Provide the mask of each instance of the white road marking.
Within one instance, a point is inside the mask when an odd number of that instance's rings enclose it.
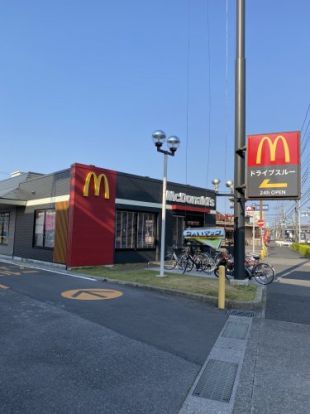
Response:
[[[22,269],[28,268],[31,269],[36,269],[44,271],[72,277],[92,281],[97,281],[97,279],[86,276],[72,274],[72,273],[62,271],[55,269],[47,269],[43,267],[31,265],[32,264],[25,263],[21,264],[4,259],[0,258],[0,262],[11,264],[17,266]]]

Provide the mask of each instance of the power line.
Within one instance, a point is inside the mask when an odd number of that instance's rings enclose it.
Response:
[[[306,114],[301,127],[301,132],[302,132],[304,125],[308,116],[308,114],[310,110],[310,104],[309,104],[307,109]]]
[[[224,154],[224,177],[227,182],[227,162],[228,136],[229,138],[228,129],[228,58],[229,52],[228,54],[229,28],[228,24],[229,20],[229,0],[226,0],[225,11],[225,117],[224,115],[225,121],[225,131]],[[225,211],[227,214],[228,201],[225,197]]]
[[[207,151],[207,158],[206,179],[206,187],[208,187],[209,171],[210,146],[211,134],[211,107],[212,103],[211,96],[211,64],[210,43],[210,38],[209,17],[209,3],[207,0],[206,5],[206,13],[207,35],[207,46],[208,68],[208,130]]]
[[[308,165],[310,160],[310,154],[306,151],[309,143],[310,133],[310,129],[308,133],[308,131],[310,124],[310,119],[308,119],[310,112],[310,103],[307,108],[305,116],[302,123],[300,131],[301,131],[301,156],[302,162],[301,168],[303,172],[301,179],[301,196],[300,201],[304,203],[302,205],[306,204],[310,199],[310,187],[306,187],[309,179],[309,169]],[[291,207],[291,206],[287,208],[286,213],[288,217],[292,215],[295,210],[295,206]],[[304,129],[305,125],[307,127]]]
[[[306,138],[309,138],[310,130],[308,135],[307,136],[307,132],[309,128],[310,124],[310,118],[308,121],[307,126],[304,132],[303,133],[303,129],[306,123],[306,121],[310,112],[310,104],[309,104],[307,109],[306,114],[301,127],[301,144],[302,148],[301,150],[301,154],[302,156],[307,147],[309,141],[310,140]]]
[[[187,5],[187,41],[186,64],[186,146],[185,153],[186,151],[185,168],[185,183],[188,184],[188,158],[189,136],[189,100],[190,78],[190,51],[191,45],[190,41],[191,31],[191,0],[188,0]]]

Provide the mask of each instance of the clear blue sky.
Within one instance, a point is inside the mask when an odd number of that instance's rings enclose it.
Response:
[[[162,174],[162,156],[156,152],[151,139],[152,131],[159,128],[179,136],[182,142],[175,158],[169,160],[169,180],[210,188],[212,178],[217,177],[224,181],[233,177],[235,21],[235,1],[229,0],[70,0],[11,0],[0,2],[0,129],[2,153],[0,171],[4,173],[18,169],[25,171],[51,172],[69,167],[72,162],[87,163],[126,172],[160,178]],[[310,14],[310,2],[306,0],[247,0],[246,5],[247,115],[247,133],[254,133],[300,129],[310,101],[310,26],[308,21]]]

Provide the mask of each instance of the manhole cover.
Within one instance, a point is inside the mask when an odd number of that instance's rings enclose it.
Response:
[[[238,368],[238,364],[228,362],[214,359],[210,359],[207,364],[194,390],[193,395],[209,399],[228,403],[230,400]]]

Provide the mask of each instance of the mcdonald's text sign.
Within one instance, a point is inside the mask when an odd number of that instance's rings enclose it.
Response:
[[[292,132],[284,132],[253,135],[248,136],[247,153],[247,198],[252,199],[300,199],[300,134],[298,130]]]

